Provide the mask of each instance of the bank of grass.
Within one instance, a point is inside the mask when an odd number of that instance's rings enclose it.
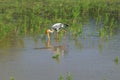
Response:
[[[96,20],[96,24],[97,24],[102,21],[103,21],[104,26],[103,27],[99,32],[100,32],[100,36],[105,36],[101,33],[106,33],[107,31],[107,35],[110,31],[111,35],[116,27],[113,26],[120,21],[120,1],[118,0],[58,0],[60,1],[56,0],[0,0],[0,33],[1,31],[0,37],[5,37],[9,32],[13,32],[16,34],[24,34],[22,35],[31,34],[44,34],[45,29],[51,26],[53,23],[58,22],[68,23],[69,25],[74,26],[69,28],[69,31],[72,32],[73,35],[77,35],[81,33],[82,31],[82,24],[83,24],[89,20],[89,18],[92,18]],[[106,32],[103,32],[106,30],[102,30],[107,26],[108,26],[108,28]],[[76,25],[80,25],[81,26],[76,26]]]

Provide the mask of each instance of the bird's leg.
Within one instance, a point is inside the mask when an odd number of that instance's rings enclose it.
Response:
[[[50,33],[47,33],[48,39],[49,42],[50,40]]]
[[[58,41],[58,32],[56,32],[56,41]]]
[[[64,38],[67,38],[65,37],[66,35],[66,30],[62,30],[64,33]]]

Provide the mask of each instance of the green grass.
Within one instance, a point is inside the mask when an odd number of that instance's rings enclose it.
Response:
[[[68,72],[65,76],[65,77],[62,75],[59,76],[58,80],[73,80],[71,73]]]
[[[101,31],[102,32],[108,35],[108,34],[113,35],[114,30],[115,32],[116,26],[115,28],[116,23],[119,23],[120,19],[120,1],[116,0],[70,0],[72,1],[66,0],[31,0],[0,0],[0,33],[1,31],[0,37],[4,38],[9,32],[13,32],[17,35],[37,34],[44,34],[45,29],[49,28],[53,23],[60,22],[67,23],[72,27],[68,30],[75,36],[79,36],[82,31],[82,23],[83,25],[85,21],[86,22],[91,18],[95,19],[97,24],[102,21],[103,21],[104,26],[108,26],[110,26],[109,27],[108,31],[104,30],[100,31],[100,34],[102,34]],[[119,28],[119,27],[120,26],[116,27]],[[99,36],[104,36],[102,35],[101,35]]]
[[[119,64],[119,56],[117,56],[114,58],[114,62],[117,64]]]
[[[15,78],[14,77],[10,77],[10,80],[15,80]]]
[[[66,72],[68,73],[64,76],[62,75],[59,76],[58,80],[73,80],[73,78],[70,72]],[[11,78],[8,80],[17,80],[13,77],[9,77]]]

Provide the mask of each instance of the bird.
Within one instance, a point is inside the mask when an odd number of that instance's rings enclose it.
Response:
[[[58,38],[58,32],[61,30],[63,30],[65,33],[66,31],[62,29],[65,28],[69,26],[68,24],[60,23],[56,23],[52,25],[51,28],[50,28],[45,31],[47,35],[49,41],[50,39],[50,33],[52,33],[56,32],[56,38]]]

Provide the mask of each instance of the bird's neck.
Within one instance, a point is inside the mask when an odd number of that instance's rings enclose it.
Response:
[[[46,32],[46,33],[48,37],[49,42],[50,40],[50,33],[53,33],[55,31],[51,29],[47,29]]]
[[[53,33],[55,31],[51,29],[47,29],[45,33],[48,34],[49,33]]]

